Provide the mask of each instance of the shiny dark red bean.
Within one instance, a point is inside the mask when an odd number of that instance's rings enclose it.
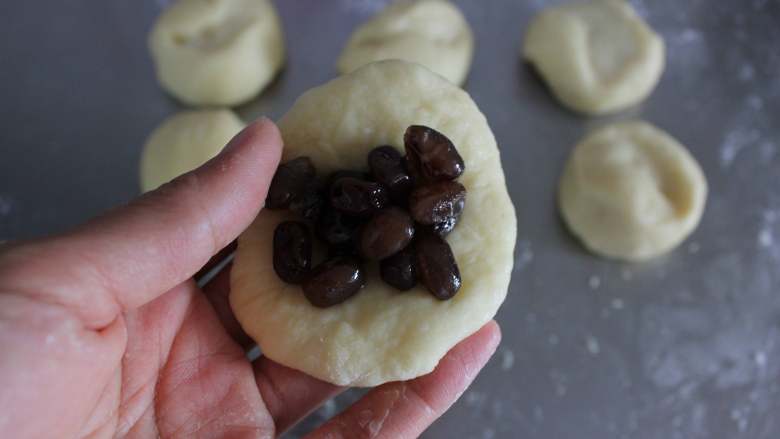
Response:
[[[350,177],[345,177],[337,179],[331,186],[329,195],[331,207],[349,215],[360,216],[366,216],[385,207],[389,201],[386,189],[378,183],[371,182]]]
[[[323,308],[328,307],[344,302],[365,286],[365,273],[359,262],[353,258],[336,257],[316,266],[302,286],[304,294],[312,305]]]
[[[300,215],[304,218],[311,221],[316,221],[320,216],[326,205],[326,197],[324,191],[315,179],[312,179],[302,192],[298,196],[294,197],[289,206],[290,210]]]
[[[459,215],[450,217],[447,220],[429,225],[424,226],[418,225],[421,229],[434,233],[442,237],[449,235],[458,223],[460,217]]]
[[[303,282],[308,275],[311,268],[312,254],[312,237],[308,228],[303,222],[287,221],[279,224],[275,230],[273,240],[273,267],[278,276],[285,282],[295,284]]]
[[[401,291],[407,291],[414,287],[417,283],[415,253],[413,245],[409,245],[401,251],[385,259],[380,262],[380,275],[382,280],[389,285]]]
[[[410,243],[414,235],[414,222],[407,212],[396,207],[392,207],[376,213],[363,227],[360,234],[359,245],[360,254],[367,259],[380,260],[388,257],[398,252]]]
[[[415,241],[416,270],[420,281],[438,300],[449,300],[459,291],[461,284],[460,272],[449,244],[436,234],[428,233],[421,233]]]
[[[316,171],[311,161],[308,157],[300,157],[282,164],[278,167],[270,185],[266,201],[266,207],[273,209],[278,209],[287,208],[294,199],[303,195],[307,187],[315,177]]]
[[[404,137],[405,148],[409,166],[415,168],[413,174],[418,174],[424,179],[430,181],[453,180],[459,177],[466,169],[462,158],[453,144],[445,135],[429,127],[417,125],[413,125],[407,128]]]
[[[328,246],[327,253],[327,257],[328,259],[336,257],[359,257],[358,253],[353,242],[350,242],[342,244],[337,244]]]
[[[346,244],[352,245],[356,233],[362,222],[360,218],[347,215],[334,209],[326,209],[320,217],[315,226],[315,232],[318,238],[331,246],[335,245],[340,246]]]
[[[388,189],[390,197],[396,205],[406,205],[409,195],[413,188],[414,184],[412,177],[407,173],[403,158],[399,152],[393,146],[380,146],[373,149],[368,156],[368,165],[373,178]]]
[[[327,186],[329,187],[336,181],[341,178],[348,177],[355,178],[361,180],[370,180],[370,175],[364,172],[352,170],[338,170],[328,175],[327,180]]]
[[[464,186],[457,182],[453,181],[442,181],[416,188],[412,193],[409,202],[409,209],[414,220],[422,224],[429,225],[451,222],[453,228],[465,206],[466,190]]]

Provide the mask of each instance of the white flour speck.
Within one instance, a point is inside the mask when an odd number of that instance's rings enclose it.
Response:
[[[747,429],[748,423],[747,413],[742,410],[734,408],[736,409],[732,409],[730,415],[732,420],[737,423],[737,426],[740,432],[744,432]]]
[[[535,406],[533,410],[533,415],[534,419],[538,422],[542,422],[544,419],[544,412],[541,406]]]
[[[759,246],[766,248],[772,247],[774,239],[771,230],[767,228],[760,230],[758,237],[758,242]]]
[[[512,369],[514,364],[515,358],[513,351],[509,349],[507,349],[502,352],[501,361],[501,370],[508,371]]]
[[[627,268],[623,268],[621,271],[621,278],[625,281],[629,281],[633,278],[633,274],[632,271]]]
[[[557,346],[560,340],[557,334],[550,334],[548,337],[548,343],[552,346]]]
[[[753,358],[756,364],[759,368],[762,368],[766,366],[767,362],[767,360],[766,353],[762,351],[757,351],[756,353],[755,351]]]
[[[691,242],[688,246],[688,253],[691,254],[695,254],[699,252],[701,247],[699,243],[697,242]]]
[[[675,36],[675,42],[682,44],[688,44],[700,41],[703,37],[702,33],[696,29],[688,28],[683,31],[678,35]]]
[[[745,64],[740,67],[738,74],[739,80],[747,82],[752,80],[755,76],[755,68],[750,64]]]
[[[478,408],[483,406],[485,402],[486,398],[486,394],[473,390],[466,392],[465,399],[465,403],[469,406]]]
[[[622,299],[616,298],[611,301],[611,305],[613,309],[619,310],[624,308],[624,302]]]
[[[720,148],[720,161],[722,167],[727,168],[733,163],[740,151],[754,143],[760,139],[760,133],[755,130],[734,130],[727,134]]]
[[[516,258],[515,263],[514,270],[521,270],[533,261],[534,256],[531,244],[528,240],[520,240],[517,244],[517,248],[518,254]]]
[[[597,275],[593,275],[589,278],[588,283],[589,287],[593,290],[595,290],[599,288],[601,284],[601,280]]]
[[[561,372],[555,369],[550,369],[549,374],[550,378],[554,386],[554,391],[556,395],[560,397],[564,396],[567,392],[567,388],[566,384],[567,380],[567,376]]]
[[[747,105],[752,109],[758,111],[762,109],[764,105],[763,99],[760,97],[756,95],[752,95],[747,98]]]
[[[774,246],[775,242],[773,234],[773,228],[775,224],[780,216],[780,212],[772,209],[767,209],[762,212],[762,225],[757,236],[757,243],[760,248],[771,248]]]
[[[589,353],[593,355],[598,355],[600,352],[600,347],[599,343],[597,339],[591,335],[590,335],[586,337],[586,347]]]

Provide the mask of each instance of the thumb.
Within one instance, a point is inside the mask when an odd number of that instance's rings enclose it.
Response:
[[[181,176],[169,183],[64,235],[15,247],[0,258],[0,287],[20,291],[34,291],[43,300],[61,304],[75,311],[86,325],[93,328],[100,328],[108,324],[122,311],[143,305],[189,278],[218,251],[238,236],[251,222],[262,207],[268,188],[280,158],[282,141],[278,130],[270,120],[262,119],[250,125],[235,137],[220,154],[196,170]]]

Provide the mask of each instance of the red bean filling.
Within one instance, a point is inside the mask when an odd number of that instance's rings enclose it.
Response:
[[[365,259],[380,260],[391,256],[403,249],[411,242],[415,232],[414,223],[408,212],[397,207],[391,207],[375,214],[362,228],[359,243],[359,252]]]
[[[311,268],[312,252],[312,239],[308,227],[303,222],[287,221],[279,224],[275,230],[273,241],[274,246],[273,259],[273,266],[278,276],[287,283],[297,284],[303,282],[307,277]]]
[[[365,274],[360,262],[356,259],[348,257],[337,257],[328,260],[316,267],[302,286],[305,297],[315,306],[325,308],[341,303],[353,296],[365,286]]]
[[[461,284],[460,272],[450,247],[444,238],[456,226],[465,206],[466,188],[455,180],[465,171],[464,163],[452,142],[442,133],[425,126],[413,125],[406,130],[404,141],[406,155],[402,156],[394,147],[385,145],[374,148],[367,157],[369,173],[352,170],[336,171],[323,180],[317,178],[315,169],[309,157],[300,157],[280,165],[269,189],[266,207],[273,209],[289,209],[313,225],[314,235],[328,247],[327,258],[312,269],[312,234],[307,222],[287,221],[276,226],[273,243],[273,266],[278,276],[287,283],[301,284],[305,297],[316,307],[329,307],[345,301],[357,293],[366,284],[365,263],[378,260],[381,280],[400,291],[410,290],[420,281],[436,299],[448,300],[458,292]]]
[[[417,283],[417,278],[414,245],[410,245],[397,253],[387,258],[383,259],[380,263],[380,276],[383,281],[399,290],[404,291],[412,289]]]
[[[287,208],[295,200],[303,197],[308,184],[314,179],[316,171],[311,161],[308,157],[300,157],[287,162],[279,166],[273,178],[267,195],[266,206],[272,209]]]

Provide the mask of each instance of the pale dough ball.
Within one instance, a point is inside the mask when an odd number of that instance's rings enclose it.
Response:
[[[462,288],[450,301],[439,301],[421,286],[407,292],[397,291],[380,280],[376,264],[368,264],[368,286],[344,303],[325,309],[316,308],[306,300],[299,286],[284,284],[272,268],[272,234],[284,213],[264,210],[241,236],[232,272],[230,303],[239,322],[270,359],[338,385],[373,386],[389,381],[410,379],[431,372],[445,353],[492,318],[505,297],[512,270],[516,228],[515,212],[506,188],[497,144],[486,120],[468,94],[441,77],[416,64],[396,60],[373,63],[304,93],[279,123],[285,143],[284,161],[306,154],[311,157],[320,176],[337,169],[367,169],[366,154],[377,145],[391,144],[402,150],[404,130],[411,124],[425,124],[445,134],[454,142],[465,162],[466,170],[459,180],[468,190],[466,209],[457,227],[447,238],[461,270]]]
[[[244,124],[231,110],[212,110],[185,111],[169,117],[150,134],[143,149],[140,167],[140,183],[143,191],[152,190],[180,175],[195,169],[217,155],[234,136],[243,129]]]
[[[337,67],[341,73],[348,73],[368,63],[381,60],[398,59],[418,63],[443,76],[451,82],[459,85],[463,83],[468,73],[472,57],[474,43],[471,29],[460,11],[447,0],[424,0],[420,1],[400,0],[391,5],[375,17],[358,28],[352,35],[338,60]]]
[[[284,62],[285,52],[281,24],[271,3],[267,0],[178,0],[157,19],[149,38],[149,45],[160,84],[170,93],[187,104],[207,106],[233,106],[253,98],[271,81]]]
[[[523,56],[532,63],[562,104],[579,112],[596,115],[619,111],[639,103],[649,95],[656,85],[664,68],[664,43],[660,36],[651,30],[634,11],[630,5],[622,0],[595,0],[587,2],[578,3],[545,9],[534,18],[528,28],[523,49]]]
[[[576,146],[569,159],[561,178],[559,189],[559,206],[564,219],[571,231],[594,253],[611,258],[633,261],[648,259],[670,251],[685,239],[697,226],[702,216],[707,194],[707,185],[704,174],[696,161],[684,147],[666,133],[648,123],[640,122],[624,122],[607,126],[590,134]]]

